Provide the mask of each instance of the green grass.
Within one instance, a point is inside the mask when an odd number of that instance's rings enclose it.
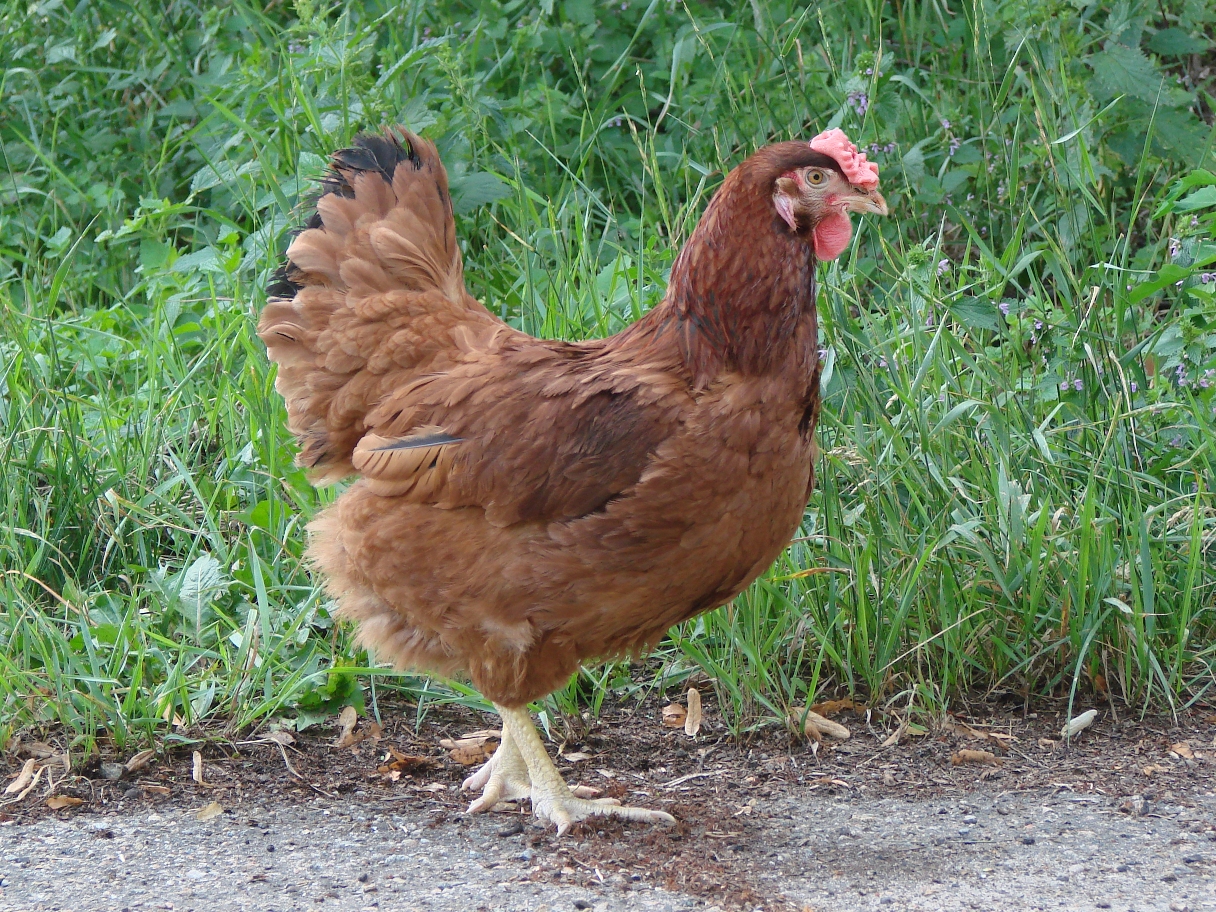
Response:
[[[452,175],[469,286],[491,309],[536,335],[577,338],[614,333],[660,299],[671,260],[726,170],[759,145],[840,125],[879,162],[893,218],[865,221],[851,250],[820,273],[825,372],[820,479],[800,536],[767,576],[727,607],[681,626],[659,650],[659,674],[620,663],[584,671],[553,702],[565,712],[709,671],[736,731],[777,718],[819,694],[850,691],[881,706],[938,712],[963,693],[1001,688],[1025,696],[1090,694],[1098,675],[1115,699],[1146,710],[1210,701],[1216,677],[1216,302],[1216,176],[1211,34],[1216,18],[1204,3],[963,3],[949,16],[939,3],[703,6],[591,2],[253,6],[54,1],[0,6],[0,132],[5,168],[0,193],[0,502],[9,518],[0,533],[0,741],[22,726],[61,724],[81,741],[186,737],[202,721],[239,729],[276,716],[307,721],[392,687],[421,698],[478,702],[475,694],[375,668],[352,645],[302,561],[303,525],[322,500],[294,467],[281,402],[253,327],[264,285],[329,153],[362,129],[401,121],[437,140]]]

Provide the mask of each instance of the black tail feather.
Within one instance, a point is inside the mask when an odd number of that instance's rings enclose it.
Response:
[[[349,178],[356,174],[372,172],[378,173],[391,184],[397,165],[408,160],[416,170],[422,165],[413,148],[389,130],[382,133],[359,133],[351,147],[332,153],[330,165],[321,181],[322,186],[321,197],[332,192],[347,199],[355,196]],[[280,269],[276,270],[266,291],[268,297],[293,298],[302,286],[294,280],[295,265],[288,260]],[[320,215],[315,210],[315,199],[312,213],[305,226],[291,232],[287,240],[287,247],[301,231],[323,227]]]

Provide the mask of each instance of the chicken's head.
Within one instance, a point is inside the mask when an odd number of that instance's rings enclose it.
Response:
[[[832,129],[820,134],[804,146],[798,165],[783,172],[774,182],[773,202],[779,215],[794,233],[810,232],[815,254],[820,261],[831,260],[840,255],[848,244],[852,228],[849,213],[888,214],[887,204],[878,190],[878,169],[875,163],[869,162],[840,129]]]

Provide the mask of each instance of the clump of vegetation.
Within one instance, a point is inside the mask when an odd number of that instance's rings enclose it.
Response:
[[[576,338],[615,332],[661,298],[671,260],[726,170],[760,144],[841,126],[879,163],[894,218],[864,224],[851,251],[822,272],[825,456],[802,534],[770,574],[728,607],[682,626],[660,650],[664,676],[712,671],[736,726],[778,717],[820,690],[844,688],[885,703],[939,709],[965,690],[1005,688],[1028,697],[1092,689],[1140,706],[1173,707],[1209,696],[1216,676],[1216,436],[1216,135],[1213,131],[1214,11],[1201,1],[1093,3],[1009,0],[946,12],[941,5],[593,3],[589,0],[281,6],[47,2],[0,11],[0,135],[6,172],[0,191],[0,413],[3,417],[0,552],[0,728],[57,721],[87,738],[102,730],[118,741],[216,717],[238,727],[284,712],[302,724],[388,684],[432,695],[439,685],[373,668],[332,622],[326,601],[302,564],[303,524],[323,499],[298,473],[254,321],[265,281],[330,152],[362,129],[399,121],[437,140],[450,171],[471,289],[492,309],[530,333]],[[649,674],[623,664],[586,671],[555,699],[563,709],[647,684]]]

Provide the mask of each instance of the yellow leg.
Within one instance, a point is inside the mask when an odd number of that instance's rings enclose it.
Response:
[[[557,824],[559,836],[564,834],[573,823],[594,816],[614,816],[629,820],[674,825],[675,819],[665,812],[640,808],[622,806],[614,799],[589,799],[577,797],[567,785],[549,757],[525,707],[508,708],[495,704],[503,722],[503,747],[509,738],[526,766],[530,778],[533,813],[542,821]]]
[[[499,802],[529,798],[531,794],[529,771],[510,734],[504,725],[501,741],[493,756],[475,773],[466,779],[462,786],[462,790],[482,790],[481,796],[473,801],[468,808],[468,813],[478,813],[492,810]]]

